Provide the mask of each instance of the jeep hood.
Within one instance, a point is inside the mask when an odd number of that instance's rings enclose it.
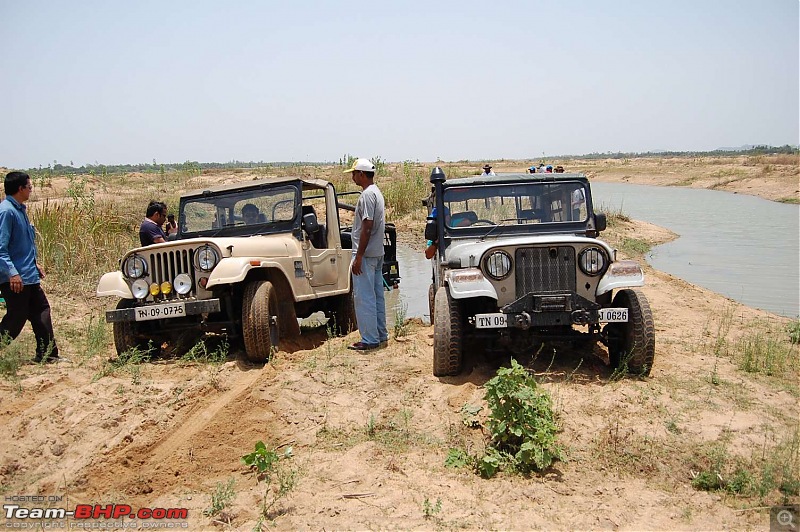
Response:
[[[459,262],[461,267],[477,267],[480,263],[481,258],[489,249],[498,248],[512,248],[538,246],[565,245],[596,245],[604,248],[610,257],[614,257],[614,250],[609,245],[602,241],[594,238],[565,235],[539,235],[535,236],[527,235],[515,237],[481,241],[477,238],[456,240],[451,242],[445,252],[446,260],[450,263]]]
[[[128,253],[139,252],[167,251],[172,248],[198,247],[209,243],[219,248],[223,257],[278,257],[295,256],[302,253],[302,244],[296,238],[286,233],[268,235],[258,235],[243,237],[203,237],[172,241],[138,248]]]

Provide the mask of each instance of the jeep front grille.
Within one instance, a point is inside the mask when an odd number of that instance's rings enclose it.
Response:
[[[576,292],[576,261],[574,248],[567,246],[551,247],[521,248],[516,250],[515,256],[516,274],[516,297],[521,297],[529,293],[564,292]]]
[[[155,282],[160,284],[166,281],[173,283],[176,276],[182,273],[188,274],[192,280],[192,289],[187,295],[193,296],[196,295],[196,278],[194,268],[194,249],[179,249],[160,252],[151,253],[149,257],[151,282]]]

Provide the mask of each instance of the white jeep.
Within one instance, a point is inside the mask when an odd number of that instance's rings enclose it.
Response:
[[[264,363],[278,346],[280,339],[300,334],[299,319],[321,310],[329,317],[337,334],[346,334],[356,327],[350,272],[351,255],[350,228],[340,228],[339,209],[353,210],[352,206],[340,203],[333,185],[323,180],[297,177],[284,177],[213,187],[184,194],[181,198],[178,215],[178,232],[174,240],[129,251],[120,261],[120,270],[104,274],[98,284],[97,295],[120,298],[115,310],[106,311],[106,321],[113,323],[115,345],[119,354],[132,348],[153,349],[165,342],[180,345],[192,344],[206,333],[224,334],[234,341],[242,343],[248,360]],[[385,243],[385,280],[390,287],[398,282],[399,274],[396,258],[396,234],[393,224],[387,224]]]
[[[644,285],[643,271],[636,261],[616,259],[616,250],[596,237],[606,228],[606,215],[594,212],[589,182],[583,174],[512,174],[446,179],[441,169],[435,168],[431,174],[432,196],[423,202],[430,208],[424,236],[438,245],[433,264],[433,280],[429,292],[429,306],[434,328],[433,374],[437,376],[456,375],[462,371],[464,348],[510,353],[529,351],[536,340],[554,339],[600,341],[607,345],[611,366],[647,376],[652,368],[655,350],[655,329],[650,307],[643,293],[635,288]]]

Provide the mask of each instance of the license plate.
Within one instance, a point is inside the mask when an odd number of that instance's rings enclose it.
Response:
[[[507,315],[503,313],[488,313],[484,314],[475,314],[475,328],[504,328],[508,327]]]
[[[135,321],[143,321],[169,318],[182,317],[186,315],[184,302],[177,303],[171,303],[149,306],[135,308]]]
[[[605,308],[598,311],[599,315],[599,322],[628,322],[628,308]]]

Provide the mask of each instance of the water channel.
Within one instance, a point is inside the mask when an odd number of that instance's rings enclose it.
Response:
[[[622,212],[634,219],[646,221],[669,229],[680,236],[674,241],[654,248],[646,257],[653,267],[751,306],[789,317],[797,317],[800,311],[800,206],[773,202],[752,196],[711,190],[612,183],[592,183],[592,189],[595,208]],[[402,278],[399,289],[387,294],[387,316],[391,323],[399,313],[429,320],[427,293],[431,277],[431,266],[420,251],[399,245],[398,254]]]

